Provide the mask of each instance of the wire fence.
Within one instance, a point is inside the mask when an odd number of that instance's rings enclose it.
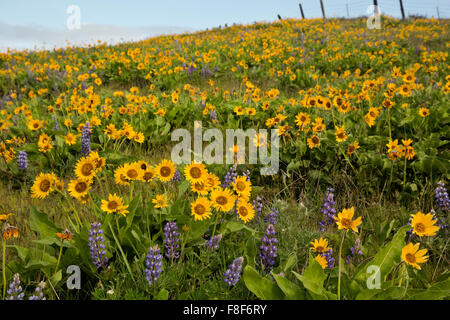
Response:
[[[300,17],[309,18],[325,17],[328,18],[353,18],[372,15],[373,11],[371,11],[370,6],[377,5],[379,13],[385,15],[397,18],[409,18],[416,17],[431,18],[446,19],[450,18],[450,0],[441,0],[439,1],[431,0],[344,0],[304,0],[299,2],[300,12],[299,10]]]

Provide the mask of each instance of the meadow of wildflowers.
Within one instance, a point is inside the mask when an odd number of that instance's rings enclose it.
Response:
[[[48,51],[9,51],[0,55],[0,224],[2,235],[2,299],[301,299],[449,299],[450,293],[448,232],[450,203],[448,189],[450,156],[449,152],[449,22],[445,20],[420,19],[405,21],[383,17],[383,29],[366,29],[365,19],[287,20],[219,28],[188,34],[163,36],[112,46],[100,43],[86,48],[70,47]],[[204,129],[278,129],[280,167],[274,175],[260,175],[261,165],[238,160],[238,146],[233,147],[234,164],[196,162],[179,164],[171,158],[171,132],[179,128],[195,130],[194,121],[201,121]],[[69,266],[78,266],[81,273],[80,288],[67,286]],[[258,135],[247,144],[258,146],[271,144],[267,137]]]

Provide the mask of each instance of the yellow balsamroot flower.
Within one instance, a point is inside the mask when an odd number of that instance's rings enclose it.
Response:
[[[154,208],[163,208],[168,206],[167,199],[165,195],[163,194],[161,195],[156,195],[156,198],[154,199],[152,199],[152,203],[155,204]]]
[[[419,250],[419,248],[420,244],[418,243],[414,245],[412,243],[408,243],[407,245],[402,248],[401,258],[406,264],[410,265],[419,270],[421,270],[420,263],[424,263],[428,260],[429,256],[425,256],[428,250],[426,249]]]
[[[422,117],[427,117],[430,113],[429,109],[424,107],[422,107],[421,109],[420,107],[419,114]]]
[[[318,136],[317,135],[313,135],[312,137],[307,139],[307,141],[309,148],[313,149],[314,148],[320,146],[320,140]]]
[[[69,194],[73,197],[78,199],[80,197],[87,195],[87,194],[90,189],[91,183],[92,183],[90,179],[90,181],[86,181],[82,179],[78,179],[74,180],[70,180],[68,187]]]
[[[128,207],[128,205],[124,205],[123,202],[122,198],[121,198],[114,193],[115,194],[109,194],[108,200],[102,200],[101,203],[101,208],[104,212],[111,213],[116,213],[120,214],[124,216],[130,211],[126,210]]]
[[[328,263],[327,259],[323,256],[321,255],[319,255],[315,257],[315,260],[320,264],[323,269],[327,268],[328,267]]]
[[[321,237],[320,239],[316,239],[312,242],[310,242],[312,245],[311,250],[312,250],[319,253],[323,253],[331,249],[332,248],[328,247],[328,240]]]
[[[245,110],[246,114],[246,115],[251,116],[255,115],[256,113],[256,109],[254,108],[248,108]]]
[[[3,239],[6,240],[7,240],[13,237],[13,238],[17,238],[19,235],[18,228],[9,224],[10,223],[5,223],[2,234]]]
[[[167,182],[171,180],[174,177],[175,173],[175,164],[170,160],[164,160],[156,166],[156,174],[159,179],[163,182]]]
[[[94,161],[89,157],[83,157],[76,163],[75,168],[75,174],[77,178],[82,179],[86,181],[92,180],[95,175],[96,171],[96,167]]]
[[[209,184],[205,181],[201,181],[199,182],[198,182],[191,184],[191,189],[192,191],[197,193],[200,195],[207,195],[210,189]]]
[[[115,183],[117,184],[126,186],[130,184],[128,179],[124,172],[125,169],[124,166],[120,166],[114,171]]]
[[[255,216],[255,212],[253,206],[244,198],[243,200],[242,198],[237,202],[236,211],[240,219],[245,223],[252,220]]]
[[[243,115],[244,113],[244,108],[243,110],[242,106],[236,106],[234,109],[235,114],[239,116],[239,115]]]
[[[359,143],[356,141],[353,142],[353,143],[348,146],[347,150],[347,154],[348,154],[350,158],[354,152],[358,149],[360,148]]]
[[[39,119],[30,119],[27,125],[30,130],[35,131],[41,128],[42,126],[42,124]]]
[[[102,157],[99,156],[98,152],[91,152],[88,157],[90,159],[93,161],[95,169],[95,172],[101,172],[103,168],[106,164],[106,159]]]
[[[243,176],[240,176],[236,177],[233,184],[232,183],[233,189],[236,192],[240,198],[241,197],[248,199],[250,196],[251,191],[252,187],[251,186],[251,182],[247,179],[248,178]]]
[[[313,125],[313,133],[317,133],[323,131],[325,128],[325,124],[323,122],[323,118],[317,117],[314,122]]]
[[[72,238],[72,233],[67,229],[66,229],[60,233],[56,233],[57,237],[61,240],[65,240],[70,241]]]
[[[221,188],[222,187],[219,187],[211,191],[211,203],[212,205],[216,210],[224,212],[228,212],[232,210],[234,206],[235,202],[235,197],[231,194],[230,190]]]
[[[213,189],[219,186],[220,186],[221,182],[219,178],[214,174],[212,173],[208,173],[205,180],[206,184],[208,188],[209,189]]]
[[[184,173],[187,180],[191,183],[195,183],[204,181],[207,177],[207,170],[204,164],[194,163],[191,164],[186,166],[184,170]]]
[[[358,232],[357,226],[358,227],[362,222],[362,221],[361,217],[356,218],[358,219],[352,220],[352,219],[354,215],[354,207],[352,207],[348,209],[344,209],[343,211],[339,212],[337,217],[334,218],[338,227],[339,230],[345,229],[348,230],[353,230],[354,232]]]
[[[337,143],[338,142],[342,142],[346,140],[347,140],[348,137],[345,130],[345,125],[341,125],[343,126],[341,127],[336,126],[336,130],[335,135]]]
[[[137,132],[134,137],[134,141],[141,144],[142,143],[145,141],[145,137],[143,133],[141,132]]]
[[[404,147],[404,155],[407,160],[410,160],[415,156],[415,152],[411,144],[413,142],[411,139],[403,140],[402,138],[402,143]]]
[[[141,180],[142,178],[143,173],[140,167],[139,163],[135,162],[131,163],[125,163],[122,169],[122,172],[129,181],[137,180]]]
[[[47,152],[53,148],[51,141],[51,139],[47,134],[43,133],[39,136],[38,145],[38,147],[40,152]]]
[[[155,171],[153,167],[149,166],[143,171],[142,176],[142,181],[145,182],[151,182],[155,176]]]
[[[310,118],[308,114],[301,112],[296,116],[295,122],[301,131],[303,131],[306,126],[310,123]]]
[[[0,221],[5,221],[7,220],[9,216],[14,215],[11,213],[7,214],[0,214]]]
[[[404,155],[402,153],[403,149],[398,145],[398,139],[397,139],[393,141],[391,140],[389,140],[388,144],[385,145],[388,147],[388,156],[391,160],[395,160]]]
[[[195,200],[195,201],[191,203],[191,215],[193,215],[195,221],[199,220],[201,221],[207,219],[211,216],[211,206],[209,200],[205,197],[200,197]]]
[[[77,135],[75,135],[69,132],[65,137],[64,135],[65,143],[70,146],[71,145],[75,144],[77,139]]]
[[[411,215],[412,219],[411,224],[413,228],[413,233],[414,233],[421,237],[424,236],[432,236],[436,235],[436,234],[440,228],[439,226],[434,226],[437,222],[433,214],[429,213],[428,214],[424,214],[420,211],[415,214]]]
[[[48,174],[40,173],[36,178],[32,187],[31,188],[31,197],[34,198],[44,199],[46,197],[54,190],[55,178],[54,174]]]

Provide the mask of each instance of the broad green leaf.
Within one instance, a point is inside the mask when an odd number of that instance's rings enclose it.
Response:
[[[53,223],[48,220],[47,214],[43,213],[38,210],[33,206],[31,206],[30,213],[30,228],[39,234],[41,239],[48,238],[56,238],[56,233],[60,231]]]
[[[406,299],[415,300],[440,300],[445,299],[450,297],[450,277],[445,280],[440,282],[435,283],[427,289],[410,289],[407,294]]]
[[[247,265],[244,270],[243,277],[245,284],[249,290],[255,294],[259,298],[263,300],[280,300],[285,299],[285,296],[278,286],[272,281],[270,279],[261,277],[255,269],[251,266]]]
[[[155,300],[168,300],[169,296],[169,292],[165,289],[161,289],[155,298]]]
[[[297,285],[292,282],[284,277],[277,275],[276,274],[272,272],[272,274],[277,283],[279,287],[283,292],[289,300],[305,300],[305,295],[304,290]]]
[[[394,236],[391,242],[387,243],[383,248],[381,248],[374,258],[374,259],[366,263],[359,271],[354,277],[354,280],[361,282],[364,286],[370,274],[367,272],[367,268],[372,265],[374,265],[380,268],[380,277],[383,282],[387,276],[400,261],[401,259],[401,251],[405,244],[405,239],[406,231],[410,229],[410,226],[402,226],[399,230]]]
[[[10,248],[14,248],[17,252],[18,255],[22,262],[26,262],[30,255],[30,249],[15,245],[9,245],[6,247]]]
[[[295,252],[291,253],[285,263],[283,268],[283,272],[285,272],[289,271],[292,267],[296,265],[297,261],[297,258],[296,249]]]
[[[314,259],[311,253],[309,255],[309,266],[305,270],[303,276],[293,271],[292,271],[295,275],[302,283],[311,295],[313,299],[317,300],[321,300],[336,299],[336,295],[332,293],[327,291],[323,286],[324,281],[327,276],[324,271],[320,264]]]

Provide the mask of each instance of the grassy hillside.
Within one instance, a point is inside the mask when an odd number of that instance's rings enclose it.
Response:
[[[3,234],[3,286],[7,288],[17,273],[28,298],[40,281],[45,281],[44,295],[49,299],[445,299],[449,296],[448,213],[450,206],[445,186],[449,178],[449,25],[447,20],[399,20],[383,17],[381,29],[368,30],[364,19],[292,20],[217,28],[197,33],[158,37],[139,42],[110,46],[102,43],[86,48],[71,47],[50,51],[0,53],[0,217]],[[173,164],[171,133],[176,129],[194,130],[194,121],[202,121],[202,129],[279,129],[279,171],[274,175],[260,175],[261,163],[211,164]],[[78,264],[82,273],[82,289],[68,289],[66,268]],[[273,152],[271,141],[254,138],[246,146],[269,144],[269,152]],[[231,281],[226,271],[234,261],[238,282]],[[174,239],[168,239],[168,222],[175,223],[178,232]],[[96,223],[101,223],[103,242],[94,236]],[[370,278],[373,265],[380,271],[379,281]],[[218,248],[211,247],[211,240],[219,241]]]

